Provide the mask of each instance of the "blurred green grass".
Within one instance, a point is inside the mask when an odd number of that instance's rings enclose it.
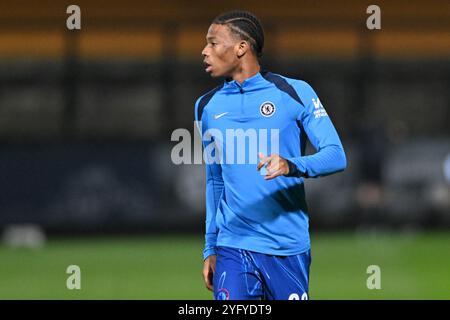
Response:
[[[43,248],[35,249],[0,247],[0,299],[211,299],[211,295],[204,287],[201,274],[202,266],[201,256],[203,240],[200,236],[125,237],[105,238],[79,238],[51,239]],[[450,299],[450,233],[439,232],[431,233],[312,233],[312,261],[310,279],[310,295],[312,299]],[[67,275],[66,270],[69,265],[78,265],[81,269],[81,290],[67,290],[66,285]],[[366,272],[368,265],[378,265],[381,269],[381,290],[368,290],[365,282],[369,276]]]

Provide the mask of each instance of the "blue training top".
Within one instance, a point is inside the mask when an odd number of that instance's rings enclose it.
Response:
[[[304,186],[304,178],[328,175],[346,169],[346,159],[342,144],[332,123],[314,90],[304,81],[288,78],[268,72],[260,72],[241,83],[227,80],[220,86],[200,97],[195,103],[195,118],[203,140],[206,168],[206,223],[205,246],[203,254],[204,259],[216,252],[216,246],[225,246],[274,255],[285,256],[298,254],[310,249],[308,208],[306,204]],[[256,169],[259,151],[267,155],[277,153],[289,162],[289,175],[267,180]],[[304,156],[307,137],[317,151],[314,155]]]

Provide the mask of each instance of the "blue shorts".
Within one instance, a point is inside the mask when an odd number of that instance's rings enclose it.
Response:
[[[246,250],[227,247],[217,247],[217,254],[216,271],[213,278],[214,294],[214,299],[219,300],[304,300],[308,299],[309,270],[311,261],[310,250],[297,255],[287,256],[276,256],[253,252]]]

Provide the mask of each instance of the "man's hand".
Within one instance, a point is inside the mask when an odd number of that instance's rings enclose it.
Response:
[[[216,255],[210,255],[205,259],[204,263],[203,272],[203,276],[206,287],[208,290],[213,291],[213,276],[215,272],[216,268]]]
[[[268,173],[264,178],[266,180],[270,180],[279,176],[286,175],[289,173],[289,167],[287,161],[283,158],[277,154],[273,154],[269,156],[265,156],[263,153],[259,153],[260,162],[257,167],[258,172],[266,164],[266,169]]]

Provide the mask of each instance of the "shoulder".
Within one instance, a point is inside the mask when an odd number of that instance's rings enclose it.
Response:
[[[290,90],[295,91],[295,93],[299,98],[301,102],[302,100],[302,105],[306,107],[313,99],[318,99],[317,95],[315,91],[311,85],[306,81],[304,80],[291,78],[280,75],[274,74],[287,84],[285,86],[291,87],[290,88]]]
[[[267,81],[271,82],[280,90],[286,93],[299,103],[305,107],[304,100],[309,98],[312,92],[314,92],[312,88],[306,81],[287,77],[275,73],[267,72],[263,76]]]
[[[202,95],[198,98],[197,99],[195,105],[195,115],[197,120],[201,120],[203,112],[205,108],[215,94],[222,89],[223,85],[223,84],[220,85]]]
[[[276,76],[284,80],[288,84],[294,88],[299,95],[310,94],[311,91],[314,91],[310,84],[304,80],[292,78],[277,74],[273,75]]]
[[[292,82],[292,86],[295,88],[299,95],[304,96],[309,98],[310,97],[316,94],[315,93],[315,92],[311,85],[307,82],[303,80],[293,79],[291,79]]]

